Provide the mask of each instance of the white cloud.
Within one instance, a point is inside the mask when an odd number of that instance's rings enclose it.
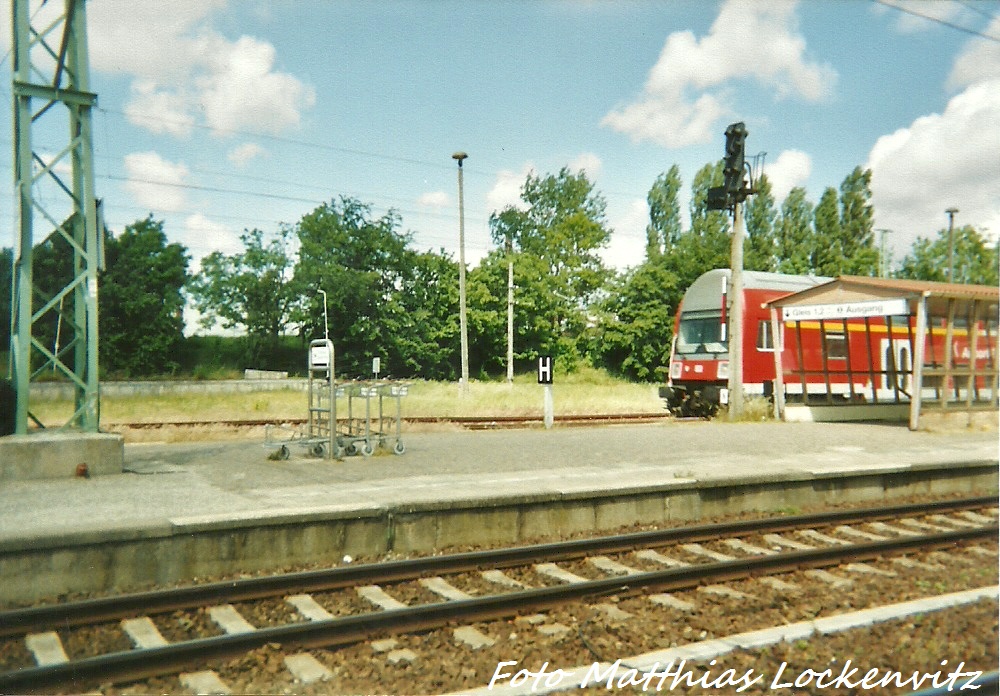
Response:
[[[804,38],[796,32],[795,3],[751,0],[727,0],[707,35],[699,40],[691,31],[675,32],[668,37],[657,63],[650,72],[640,99],[607,113],[602,123],[639,141],[652,141],[668,147],[679,147],[708,142],[717,135],[719,119],[731,112],[730,81],[750,78],[774,92],[777,97],[797,96],[812,102],[828,97],[837,78],[832,67],[807,60]]]
[[[448,207],[452,205],[449,195],[443,191],[435,191],[422,194],[417,200],[419,206],[440,209]]]
[[[976,39],[972,39],[966,45],[964,49],[955,62],[948,79],[948,85],[959,90],[980,81],[1000,77],[1000,43]],[[990,24],[984,32],[992,36],[1000,36],[1000,17],[996,17]]]
[[[812,169],[812,164],[810,156],[804,152],[796,150],[788,150],[781,152],[774,163],[765,165],[764,170],[772,186],[772,194],[779,206],[792,188],[802,185],[810,176]]]
[[[200,213],[196,213],[186,217],[181,228],[178,241],[187,248],[192,258],[192,273],[199,272],[201,259],[216,250],[226,255],[231,255],[244,251],[242,243],[237,232],[225,225],[215,221]]]
[[[179,85],[200,62],[198,54],[198,32],[203,31],[212,14],[226,6],[226,0],[173,0],[169,3],[151,2],[135,2],[131,0],[91,0],[87,3],[89,51],[92,69],[103,72],[122,73],[141,78]]]
[[[207,41],[206,71],[195,78],[199,103],[203,107],[208,125],[218,132],[243,129],[266,133],[277,134],[299,124],[302,110],[315,104],[315,92],[290,74],[274,72],[275,48],[270,44],[245,35],[232,44],[218,35]]]
[[[146,79],[134,81],[131,87],[131,99],[125,106],[125,114],[129,121],[155,134],[168,134],[178,137],[187,137],[191,132],[195,124],[195,119],[188,111],[188,106],[178,94],[157,88],[156,82]]]
[[[498,172],[493,186],[486,195],[487,209],[491,213],[500,211],[509,206],[521,209],[526,208],[520,197],[522,187],[528,175],[536,172],[533,164],[529,162],[524,165],[519,173],[509,170],[502,170]]]
[[[872,194],[876,227],[893,229],[892,244],[899,253],[906,253],[917,236],[932,238],[947,225],[946,209],[953,206],[959,209],[956,224],[988,229],[988,234],[995,239],[1000,229],[1000,133],[996,128],[1000,120],[1000,78],[975,83],[951,99],[942,113],[920,117],[909,126],[879,139],[870,152],[866,166],[872,169]]]
[[[937,25],[941,21],[951,21],[959,15],[962,10],[960,4],[942,2],[938,0],[886,0],[879,0],[878,4],[873,2],[873,9],[881,14],[891,11],[895,14],[894,26],[899,33],[910,34],[929,29]],[[889,7],[895,7],[890,11]]]
[[[624,210],[608,219],[613,231],[607,248],[602,251],[602,258],[606,264],[621,270],[641,264],[645,260],[646,242],[646,227],[649,222],[649,209],[646,199],[631,199]]]
[[[588,178],[592,183],[600,173],[602,166],[602,160],[595,154],[587,152],[581,154],[569,163],[568,167],[571,172],[584,172]]]
[[[158,153],[151,151],[127,154],[123,160],[127,177],[125,188],[140,206],[148,208],[152,211],[179,211],[185,207],[186,199],[184,188],[190,170],[184,164],[171,162],[162,158]]]
[[[186,136],[195,122],[194,114],[202,114],[205,124],[220,134],[239,129],[275,135],[300,124],[302,112],[315,104],[315,90],[292,75],[275,69],[276,51],[271,43],[244,35],[233,41],[211,28],[212,14],[228,5],[226,0],[178,0],[168,3],[136,3],[131,0],[92,0],[88,4],[90,34],[89,39],[92,68],[97,71],[130,75],[136,79],[126,113],[131,122],[157,133]]]
[[[227,155],[227,159],[234,165],[241,168],[254,159],[262,156],[266,154],[266,150],[258,144],[250,142],[246,142],[230,150]]]

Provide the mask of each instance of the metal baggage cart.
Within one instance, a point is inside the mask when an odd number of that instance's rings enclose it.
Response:
[[[265,431],[265,446],[271,447],[278,446],[276,454],[278,459],[288,459],[291,445],[305,446],[314,456],[326,458],[339,458],[343,451],[337,437],[336,395],[334,389],[334,348],[330,339],[317,339],[310,343],[308,359],[308,416],[305,430],[298,430],[285,426],[268,426]],[[274,434],[275,430],[289,434],[280,440]]]
[[[402,398],[407,395],[409,385],[404,383],[387,381],[377,385],[378,401],[378,420],[379,426],[377,436],[379,446],[388,448],[388,441],[393,441],[392,451],[399,456],[405,452],[405,448],[401,436],[402,407],[401,409]],[[387,400],[394,402],[394,412],[387,413],[383,403]]]
[[[371,415],[371,389],[367,382],[356,381],[339,384],[335,389],[335,398],[347,398],[347,417],[342,421],[338,422],[337,439],[345,454],[352,456],[359,453],[365,456],[371,456],[374,452],[376,444],[372,438]],[[357,406],[355,402],[363,398],[365,402],[365,413],[363,417],[355,413]]]

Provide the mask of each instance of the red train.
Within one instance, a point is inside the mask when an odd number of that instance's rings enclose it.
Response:
[[[782,323],[778,342],[784,373],[785,400],[824,403],[901,403],[911,399],[914,318],[905,308],[899,315],[839,320],[810,320]],[[670,411],[679,416],[711,416],[728,398],[729,361],[727,328],[730,269],[715,269],[700,276],[687,291],[677,312],[667,385],[660,387],[660,394]],[[770,309],[764,305],[771,300],[825,283],[831,278],[753,272],[744,272],[743,349],[743,385],[745,394],[772,397],[775,384],[775,338],[772,333]],[[944,354],[945,329],[939,326],[930,326],[924,363],[940,365]],[[956,366],[969,361],[968,333],[964,326],[953,332],[952,360]],[[980,333],[988,347],[996,341],[996,323],[992,318]],[[985,350],[989,355],[976,356],[993,362],[993,349]],[[924,398],[940,396],[933,388]]]

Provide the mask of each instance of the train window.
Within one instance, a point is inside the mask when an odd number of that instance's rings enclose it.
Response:
[[[756,346],[759,352],[773,352],[775,348],[771,324],[769,320],[759,320],[758,326]]]
[[[728,349],[723,338],[721,312],[693,312],[682,314],[680,324],[676,350],[680,354],[688,354],[702,352],[716,353],[721,352],[726,352]]]
[[[847,359],[847,346],[846,335],[842,331],[832,331],[827,329],[825,333],[825,343],[827,359]]]

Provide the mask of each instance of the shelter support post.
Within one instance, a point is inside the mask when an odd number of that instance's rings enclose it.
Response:
[[[928,293],[924,292],[917,301],[916,310],[916,333],[912,347],[913,353],[913,375],[912,392],[910,404],[909,427],[911,431],[918,430],[921,405],[927,329],[927,299]]]
[[[945,336],[943,386],[942,390],[941,407],[942,410],[946,409],[952,393],[953,348],[952,350],[954,335],[954,324],[957,302],[953,297],[948,300]]]
[[[785,395],[782,358],[783,344],[783,324],[778,320],[778,308],[773,305],[770,309],[770,317],[774,352],[775,376],[774,399],[774,415],[776,419],[783,420],[785,409]]]
[[[978,354],[979,330],[979,313],[980,305],[979,301],[972,301],[971,314],[969,325],[969,350],[970,354],[969,365],[969,373],[966,392],[966,409],[968,413],[968,424],[971,428],[973,422],[972,409],[973,402],[976,397],[978,369],[979,362],[977,358]]]

